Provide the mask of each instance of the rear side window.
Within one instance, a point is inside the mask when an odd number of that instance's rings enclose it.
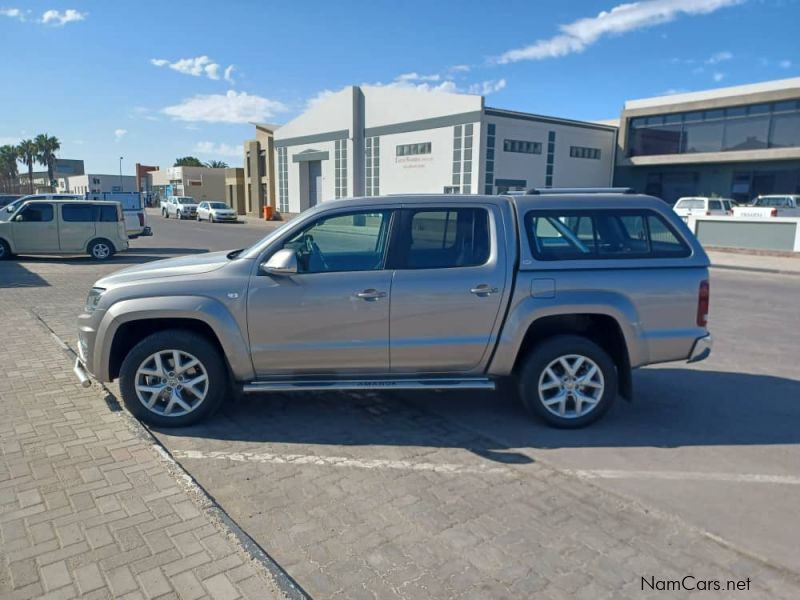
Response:
[[[65,222],[116,222],[120,220],[117,205],[103,205],[87,203],[86,202],[73,204],[64,204],[62,207],[62,217]]]
[[[95,215],[95,206],[88,203],[82,203],[78,204],[64,204],[62,207],[62,217],[65,222],[94,222],[96,218]]]
[[[621,258],[661,258],[684,257],[690,255],[690,249],[680,237],[662,217],[651,211],[532,211],[525,216],[526,230],[533,255],[540,260],[616,259]]]
[[[722,205],[721,201],[717,200],[710,200],[709,203],[710,210],[722,210]]]
[[[400,269],[422,269],[468,267],[482,265],[488,260],[490,252],[490,239],[488,225],[488,211],[483,208],[468,208],[438,208],[412,209],[404,211],[402,222],[390,252],[392,267]]]

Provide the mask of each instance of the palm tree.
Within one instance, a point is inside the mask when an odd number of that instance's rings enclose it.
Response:
[[[0,146],[0,179],[6,191],[15,192],[18,182],[18,174],[17,163],[18,155],[17,148],[11,145]]]
[[[28,171],[29,193],[34,193],[33,180],[33,164],[38,155],[38,147],[34,141],[29,139],[20,142],[17,148],[18,156],[20,161],[27,165]]]
[[[56,158],[55,154],[60,148],[60,142],[56,137],[45,134],[38,134],[34,141],[38,149],[37,160],[39,163],[47,168],[49,185],[54,187],[54,167]]]
[[[206,163],[205,164],[206,167],[211,168],[228,168],[228,164],[225,162],[221,160],[211,160]]]
[[[180,166],[195,166],[200,167],[204,166],[202,162],[197,158],[193,156],[185,156],[187,157],[177,158],[173,166],[177,167]]]

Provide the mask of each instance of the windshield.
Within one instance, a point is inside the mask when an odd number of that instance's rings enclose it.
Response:
[[[227,209],[229,208],[227,204],[220,202],[213,202],[209,203],[210,208],[217,209]]]
[[[182,197],[177,199],[178,203],[183,204],[194,204],[195,202],[193,198],[189,197]]]

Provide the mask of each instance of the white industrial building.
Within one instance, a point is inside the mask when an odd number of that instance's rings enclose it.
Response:
[[[71,193],[75,194],[94,193],[131,192],[136,191],[136,180],[135,176],[111,174],[81,174],[79,175],[64,176],[57,178],[57,191],[63,193]]]
[[[404,193],[481,193],[494,194],[534,187],[610,186],[612,182],[617,130],[614,126],[549,117],[486,107],[482,96],[446,93],[398,87],[351,86],[320,101],[298,117],[274,131],[277,209],[282,213],[298,213],[322,201],[353,196]]]

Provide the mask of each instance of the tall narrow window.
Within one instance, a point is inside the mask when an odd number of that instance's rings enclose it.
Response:
[[[282,147],[278,149],[278,171],[279,201],[278,210],[281,212],[289,212],[288,187],[288,172],[287,149],[288,148]]]
[[[335,198],[343,198],[348,195],[347,190],[347,139],[335,140]]]
[[[371,196],[376,195],[380,195],[380,138],[376,136],[374,137],[369,137],[365,139],[365,171],[366,195]]]

